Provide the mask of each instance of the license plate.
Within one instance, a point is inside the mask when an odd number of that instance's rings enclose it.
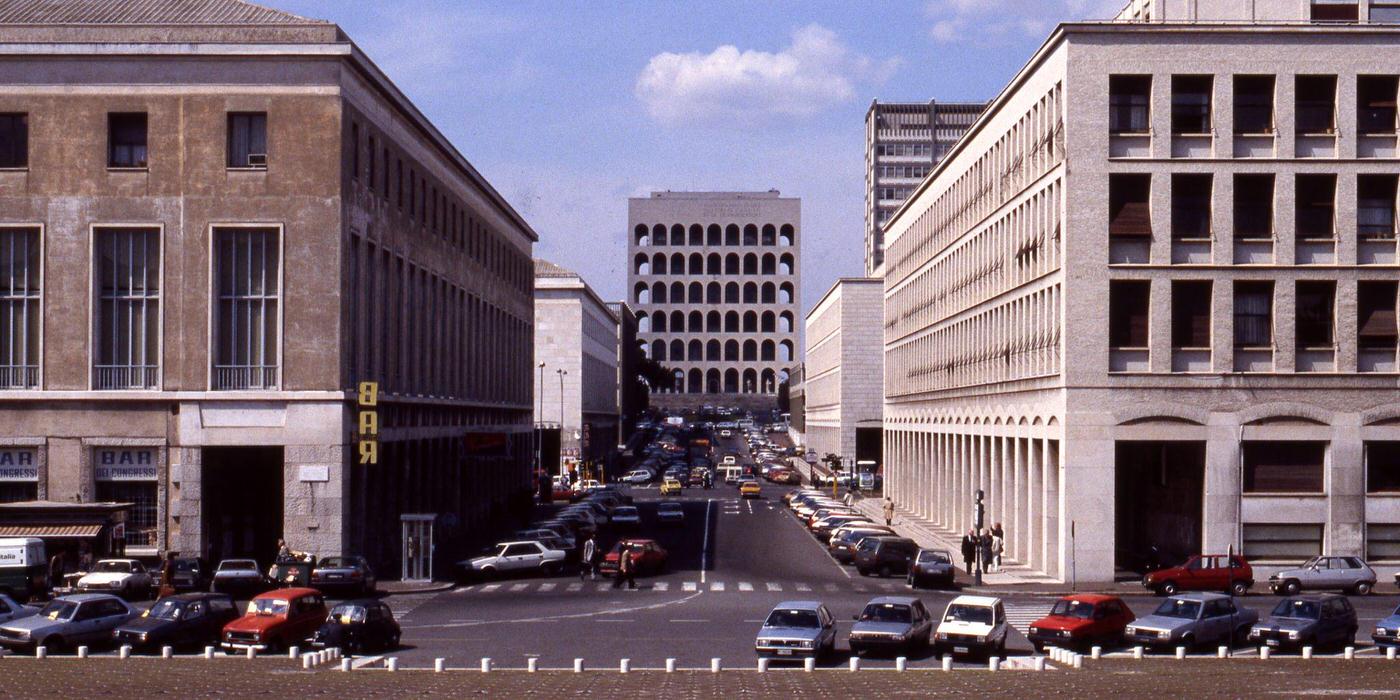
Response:
[[[1280,645],[1280,640],[1274,639],[1266,640],[1267,646],[1276,647]]]
[[[957,646],[959,647],[954,647],[954,652],[957,653],[964,653],[964,654],[969,652],[969,647],[961,646]]]
[[[343,579],[343,575],[341,574],[331,574],[327,577],[332,580],[338,580]]]
[[[791,656],[793,652],[789,649],[777,649],[777,654],[781,656]]]

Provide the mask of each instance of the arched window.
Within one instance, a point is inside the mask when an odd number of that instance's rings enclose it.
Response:
[[[736,333],[740,332],[740,318],[738,313],[734,311],[730,311],[725,313],[724,324],[724,332],[729,333]]]
[[[649,315],[645,312],[638,312],[636,316],[637,322],[637,332],[642,333],[647,333],[651,332],[651,320]]]
[[[670,231],[670,244],[673,246],[682,246],[686,244],[685,233],[685,228],[679,224],[672,224]]]
[[[676,393],[680,393],[684,391],[685,381],[685,376],[683,370],[676,369],[673,374],[673,381],[671,391]]]
[[[653,273],[659,275],[667,274],[667,256],[662,253],[657,253],[653,256],[652,265]]]
[[[788,333],[792,332],[793,328],[793,318],[791,312],[783,311],[779,317],[779,332]]]
[[[685,343],[677,338],[676,340],[671,341],[669,349],[669,356],[672,361],[682,361],[685,357]]]
[[[696,275],[704,274],[704,264],[703,256],[698,253],[693,253],[689,259],[689,274]]]
[[[762,227],[761,240],[761,244],[765,246],[771,246],[776,245],[776,228],[771,224],[766,224]]]
[[[698,282],[692,282],[689,286],[689,292],[687,302],[693,304],[700,304],[704,302],[704,288],[702,284]]]
[[[754,246],[758,245],[758,230],[756,225],[752,224],[747,224],[743,230],[743,245],[748,246]]]
[[[652,229],[652,245],[662,246],[667,245],[667,240],[666,227],[661,224],[655,224]]]
[[[770,282],[763,284],[761,290],[761,303],[768,304],[775,303],[776,299],[776,288],[774,284]]]
[[[651,347],[651,358],[659,362],[664,362],[667,356],[666,349],[666,345],[665,341],[659,339],[652,342]]]
[[[653,326],[653,332],[662,333],[667,332],[667,314],[663,311],[657,311],[654,317]]]
[[[724,375],[724,392],[730,394],[738,394],[739,374],[736,369],[727,369]]]
[[[730,282],[725,285],[724,292],[724,303],[740,303],[740,288],[738,284],[734,282]]]
[[[775,347],[773,341],[769,340],[764,340],[761,346],[760,359],[762,361],[775,361]]]
[[[733,253],[731,253],[725,256],[725,274],[730,275],[737,275],[741,273],[740,259],[738,255]]]
[[[634,263],[634,272],[639,275],[647,275],[651,274],[651,266],[649,257],[645,253],[641,253],[635,256]]]
[[[722,351],[722,347],[719,341],[711,339],[706,344],[706,352],[705,360],[711,362],[717,362],[721,360]]]
[[[755,275],[759,273],[758,258],[755,254],[750,253],[744,256],[743,263],[743,274],[750,275]]]
[[[685,303],[685,285],[678,281],[672,283],[670,287],[670,302],[676,304],[681,304]]]
[[[711,282],[706,285],[706,304],[717,304],[722,303],[722,288],[718,282]]]
[[[754,333],[759,331],[757,325],[758,323],[757,314],[752,311],[744,312],[743,321],[743,332],[748,333]]]
[[[766,311],[761,314],[760,321],[760,331],[766,333],[775,332],[775,316],[773,312],[769,311]]]
[[[734,224],[729,224],[725,229],[725,246],[738,246],[740,243],[740,230],[738,226]]]
[[[706,274],[715,275],[722,274],[722,260],[719,254],[715,253],[712,253],[707,256],[706,265]]]
[[[643,358],[651,358],[652,355],[651,350],[651,346],[642,341],[639,346],[639,350]]]
[[[794,274],[794,256],[785,252],[779,259],[779,273],[783,275],[790,275]]]
[[[740,347],[738,341],[734,340],[729,340],[725,343],[724,350],[724,361],[728,361],[732,362],[740,360]]]
[[[719,225],[715,224],[710,224],[706,230],[706,245],[711,246],[718,246],[722,245],[722,231]]]
[[[772,254],[764,254],[762,258],[761,269],[761,274],[768,275],[776,274],[776,257]]]
[[[711,369],[706,372],[706,389],[707,393],[716,394],[720,393],[721,387],[721,376],[718,369]]]
[[[757,343],[752,340],[746,340],[743,345],[743,361],[757,361],[758,357],[758,352]]]
[[[687,379],[687,393],[694,394],[701,393],[703,388],[702,372],[698,369],[690,369]]]
[[[688,346],[687,358],[689,361],[696,362],[703,360],[703,343],[699,340],[691,340]]]
[[[670,267],[671,274],[676,275],[685,274],[685,258],[683,254],[679,253],[675,253],[671,256]]]
[[[742,387],[743,393],[750,394],[757,392],[757,372],[753,369],[746,369],[743,374],[743,383]]]
[[[784,362],[791,362],[793,359],[793,344],[789,341],[785,340],[780,342],[779,347],[779,353],[778,360]]]
[[[668,298],[666,284],[659,282],[655,282],[652,287],[651,298],[651,303],[656,304],[666,304]]]
[[[756,283],[749,282],[744,285],[743,290],[743,303],[749,304],[758,303],[758,287]]]
[[[711,333],[718,333],[722,332],[722,319],[721,314],[717,311],[709,311],[706,316],[706,332]]]
[[[774,371],[771,369],[763,369],[761,376],[762,393],[771,394],[776,392],[776,380]]]
[[[687,328],[688,332],[695,333],[703,332],[703,315],[698,311],[693,311],[689,313]]]
[[[703,227],[698,224],[693,224],[689,227],[688,244],[692,246],[702,246],[704,243],[704,234]]]
[[[779,291],[779,303],[786,304],[791,304],[794,300],[794,289],[792,284],[788,282],[783,282]]]
[[[670,313],[670,331],[676,333],[685,332],[685,316],[683,312],[677,310]]]
[[[635,285],[634,294],[635,303],[640,304],[648,304],[652,303],[651,299],[652,295],[646,283],[640,282]]]
[[[779,237],[780,239],[780,245],[789,247],[794,244],[794,229],[792,225],[788,224],[781,225]]]
[[[638,224],[634,230],[634,235],[637,246],[646,246],[650,244],[650,237],[648,227],[644,224]]]

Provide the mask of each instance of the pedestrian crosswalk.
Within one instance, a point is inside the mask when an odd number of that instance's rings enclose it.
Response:
[[[1014,628],[1024,634],[1028,632],[1030,625],[1034,622],[1046,616],[1049,610],[1049,605],[1042,603],[1026,603],[1022,604],[1008,603],[1005,607],[1007,622]]]
[[[689,593],[780,594],[787,593],[816,594],[852,594],[887,595],[912,593],[904,581],[899,579],[868,579],[839,582],[773,581],[728,581],[724,580],[694,581],[653,581],[645,579],[638,579],[638,590],[660,593]],[[469,595],[534,594],[574,594],[591,592],[608,593],[617,591],[611,578],[582,582],[532,581],[476,584],[457,588],[455,593]],[[1030,622],[1044,615],[1046,610],[1045,605],[1028,603],[1021,605],[1011,604],[1007,606],[1008,620],[1018,629],[1025,630]],[[939,593],[930,591],[920,591],[916,594],[926,598]]]

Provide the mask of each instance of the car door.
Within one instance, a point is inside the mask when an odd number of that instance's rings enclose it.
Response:
[[[931,630],[931,616],[921,601],[916,600],[912,606],[914,624],[911,630],[910,639],[917,640],[922,640],[927,638]]]
[[[213,617],[206,602],[202,600],[196,600],[186,606],[181,622],[170,639],[172,646],[181,645],[189,645],[209,638],[209,631],[210,621]]]
[[[834,648],[834,642],[836,634],[836,627],[834,618],[826,607],[823,605],[818,610],[819,619],[822,626],[822,632],[815,649],[828,648]]]

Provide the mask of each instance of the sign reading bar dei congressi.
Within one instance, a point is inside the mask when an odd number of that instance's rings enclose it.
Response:
[[[32,449],[0,449],[0,482],[34,482],[38,481],[36,451]]]
[[[156,450],[148,448],[97,448],[95,452],[94,478],[99,481],[142,481],[157,480]]]

